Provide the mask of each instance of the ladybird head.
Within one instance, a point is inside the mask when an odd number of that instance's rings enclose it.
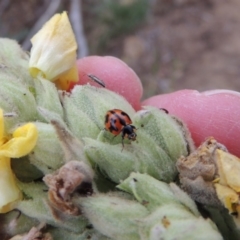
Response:
[[[122,132],[122,138],[128,138],[130,140],[135,141],[137,136],[136,131],[136,127],[132,125],[127,125],[123,127]]]

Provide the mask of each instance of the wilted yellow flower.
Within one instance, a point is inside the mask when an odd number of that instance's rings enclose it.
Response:
[[[240,159],[237,157],[227,152],[217,149],[216,152],[217,158],[217,163],[219,174],[219,183],[223,185],[227,185],[235,191],[239,193],[240,193]]]
[[[22,195],[15,182],[15,177],[13,173],[12,172],[10,164],[10,158],[6,157],[1,157],[0,162],[0,209],[0,213],[4,213],[9,211],[13,209],[14,207],[15,202],[20,199]]]
[[[229,211],[231,213],[237,212],[238,207],[236,207],[240,205],[239,192],[240,194],[240,159],[233,155],[227,152],[225,152],[217,148],[216,153],[216,165],[217,163],[219,177],[217,183],[215,183],[215,186],[218,197],[224,205]],[[240,214],[240,212],[237,213]]]
[[[22,196],[20,191],[17,186],[15,181],[15,177],[12,171],[10,163],[10,158],[18,158],[23,156],[27,154],[32,150],[36,143],[38,135],[37,129],[34,124],[28,123],[20,127],[15,130],[11,137],[5,135],[4,130],[4,123],[3,112],[0,108],[0,213],[5,213],[13,209],[16,201],[20,200]]]
[[[66,12],[61,13],[63,14],[55,14],[42,28],[31,40],[33,46],[32,47],[30,56],[29,69],[30,73],[33,77],[37,77],[39,73],[45,78],[51,81],[55,81],[59,79],[63,79],[59,85],[62,86],[69,84],[63,84],[62,81],[72,82],[76,82],[78,78],[76,63],[76,55],[77,45],[73,31]]]
[[[233,218],[239,229],[240,227],[240,159],[228,152],[225,146],[217,142],[213,137],[209,137],[206,141],[199,146],[199,148],[187,157],[181,157],[177,162],[177,166],[182,186],[187,193],[196,201],[203,204],[220,208],[225,207],[234,218]]]
[[[231,213],[235,213],[237,211],[236,208],[237,205],[239,200],[239,196],[238,195],[235,191],[228,187],[217,183],[215,185],[216,192],[219,199],[229,211]]]

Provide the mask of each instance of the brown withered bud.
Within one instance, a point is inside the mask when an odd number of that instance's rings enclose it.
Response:
[[[219,177],[218,173],[218,169],[216,161],[216,150],[218,149],[227,153],[227,149],[221,144],[217,142],[214,138],[210,137],[197,149],[187,157],[182,157],[178,160],[176,165],[179,172],[180,182],[183,189],[196,201],[205,204],[215,206],[223,206],[221,202],[217,196],[213,181]]]
[[[73,195],[79,194],[82,196],[86,196],[91,195],[93,191],[92,189],[93,171],[88,165],[83,162],[75,161],[70,161],[63,166],[58,170],[55,173],[46,175],[43,179],[46,184],[49,188],[48,192],[48,196],[51,206],[57,210],[61,212],[76,216],[81,214],[80,210],[72,201]]]

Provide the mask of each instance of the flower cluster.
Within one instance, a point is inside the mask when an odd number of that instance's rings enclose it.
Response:
[[[33,45],[29,57],[14,41],[7,39],[0,39],[0,57],[1,61],[0,74],[0,209],[1,216],[0,228],[6,238],[21,239],[31,238],[54,239],[138,240],[177,239],[223,239],[222,235],[226,238],[231,231],[232,239],[239,239],[239,234],[230,214],[239,215],[239,159],[229,154],[226,148],[211,138],[196,151],[188,129],[183,122],[163,109],[147,107],[138,112],[121,96],[105,88],[75,85],[71,92],[66,91],[72,82],[78,81],[78,72],[76,66],[76,54],[77,44],[66,12],[53,16],[31,40]],[[136,141],[124,139],[118,134],[114,138],[113,131],[118,132],[117,123],[125,127],[129,126],[117,114],[110,118],[105,116],[110,109],[120,109],[131,119],[132,129],[136,130]],[[203,219],[193,199],[202,205],[198,208],[208,213],[207,217]],[[129,132],[125,131],[122,137],[128,137]],[[179,183],[186,193],[173,182]],[[229,210],[221,215],[222,209]],[[219,228],[227,222],[227,227]],[[217,223],[218,229],[210,217]]]

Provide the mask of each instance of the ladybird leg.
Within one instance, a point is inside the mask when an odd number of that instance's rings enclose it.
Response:
[[[124,138],[122,138],[122,148],[121,153],[123,151],[124,147],[124,140],[123,142]]]
[[[122,131],[122,150],[120,151],[123,151],[124,145],[124,137],[125,135]]]

